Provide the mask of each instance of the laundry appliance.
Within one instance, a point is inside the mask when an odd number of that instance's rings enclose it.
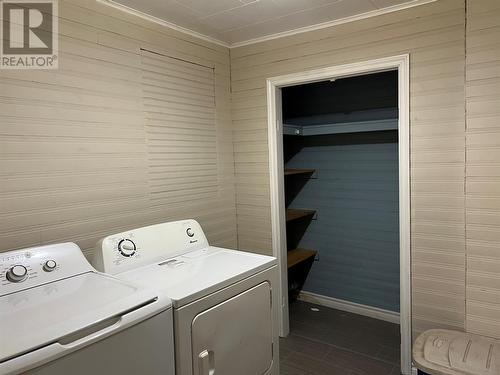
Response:
[[[200,225],[194,220],[184,220],[150,226],[108,236],[98,243],[96,250],[95,268],[116,276],[126,281],[158,289],[172,299],[174,310],[174,326],[176,375],[259,375],[279,373],[277,312],[278,303],[277,292],[277,263],[275,258],[267,256],[210,246]]]
[[[72,243],[64,243],[0,253],[0,374],[73,375],[104,374],[137,375],[175,375],[171,301],[161,293],[97,272],[88,262],[77,245]]]

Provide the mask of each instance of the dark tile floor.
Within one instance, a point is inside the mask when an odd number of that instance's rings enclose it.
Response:
[[[400,374],[400,337],[398,325],[350,313],[297,301],[290,304],[290,336],[280,339],[280,375],[393,375]],[[311,307],[318,308],[317,312],[311,310]]]

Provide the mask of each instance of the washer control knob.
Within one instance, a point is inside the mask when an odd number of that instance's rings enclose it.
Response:
[[[44,263],[43,268],[43,270],[47,272],[51,272],[54,271],[57,265],[56,261],[52,260],[48,260]]]
[[[122,239],[118,244],[118,249],[121,254],[126,257],[129,257],[135,254],[136,250],[136,248],[135,244],[132,240],[128,239]]]
[[[187,228],[186,233],[189,237],[193,237],[194,236],[194,232],[193,232],[192,228]]]
[[[24,280],[27,276],[27,269],[25,266],[21,265],[14,265],[7,271],[6,276],[9,281],[14,282],[20,282]]]

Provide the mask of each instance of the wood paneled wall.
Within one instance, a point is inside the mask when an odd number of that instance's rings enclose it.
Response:
[[[109,233],[158,222],[189,217],[198,218],[214,245],[234,247],[237,241],[240,249],[270,254],[271,240],[265,78],[283,74],[404,53],[411,54],[411,167],[413,320],[415,331],[437,326],[463,329],[500,337],[500,152],[500,3],[496,0],[442,0],[422,6],[338,26],[232,49],[221,47],[169,29],[89,0],[60,0],[60,69],[53,71],[0,71],[0,251],[60,241],[76,241],[89,255],[97,239]],[[212,199],[186,191],[189,199],[158,206],[150,196],[148,173],[149,155],[142,102],[141,48],[215,68],[217,168],[217,195]],[[176,169],[176,184],[183,174]]]
[[[228,49],[188,36],[98,3],[94,0],[59,0],[59,42],[60,50],[59,69],[51,71],[0,71],[0,251],[62,241],[76,241],[89,255],[99,237],[130,228],[171,220],[193,217],[200,221],[212,243],[230,247],[236,247],[236,222],[232,127],[230,115],[230,61]],[[184,150],[164,146],[171,160],[178,158],[178,165],[156,170],[152,188],[147,166],[159,156],[148,144],[144,120],[141,56],[141,48],[213,68],[215,72],[215,133],[210,139],[215,143],[216,157],[211,156],[212,164],[205,178],[212,188],[208,197],[202,189],[177,189],[192,182],[191,165],[185,163],[192,155],[185,152],[187,147],[199,148],[199,139],[185,136],[194,125],[188,122],[180,122],[168,129],[171,139],[182,139]],[[160,197],[170,204],[159,204],[150,191],[168,192]]]
[[[242,47],[231,50],[233,105],[239,248],[264,253],[271,254],[271,238],[265,78],[323,67],[407,53],[411,55],[410,61],[411,97],[410,101],[411,133],[411,201],[413,309],[413,323],[416,331],[436,326],[460,329],[465,327],[465,64],[465,2],[456,0],[440,0],[434,3],[355,22]]]
[[[313,168],[317,170],[316,177],[308,180],[300,190],[289,207],[312,209],[316,210],[316,217],[307,227],[298,247],[319,251],[319,261],[313,263],[304,286],[305,291],[342,300],[399,312],[400,271],[399,267],[398,154],[397,131],[387,132],[359,133],[347,137],[343,135],[327,137],[313,136],[302,142],[305,146],[286,163],[286,168]]]
[[[500,337],[500,2],[496,0],[468,0],[467,5],[467,27],[466,31],[467,43],[466,74],[467,112],[466,183],[466,234],[467,254],[466,329],[472,332]]]

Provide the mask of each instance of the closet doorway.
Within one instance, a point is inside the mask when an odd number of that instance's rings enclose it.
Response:
[[[296,273],[291,278],[299,278],[298,282],[288,279],[291,258],[293,263],[303,258],[312,263],[315,255],[314,251],[299,248],[299,252],[289,253],[286,241],[299,243],[301,238],[291,238],[290,234],[297,235],[305,233],[303,229],[287,231],[287,222],[295,220],[290,216],[305,215],[306,220],[314,219],[316,214],[313,207],[304,207],[304,209],[287,210],[286,206],[290,203],[289,190],[285,195],[285,164],[283,135],[304,132],[315,134],[325,134],[325,127],[318,126],[307,128],[299,124],[296,129],[283,123],[282,97],[284,88],[315,83],[329,82],[369,75],[374,75],[393,71],[397,81],[397,104],[393,129],[383,129],[388,126],[388,121],[382,121],[378,125],[371,122],[371,126],[382,126],[382,128],[372,128],[372,132],[388,130],[382,137],[395,137],[398,179],[397,197],[399,240],[399,320],[401,336],[401,373],[411,375],[411,317],[410,268],[410,205],[409,162],[409,55],[404,55],[325,68],[275,77],[267,79],[268,135],[269,153],[272,229],[273,253],[278,259],[280,274],[279,292],[281,305],[279,320],[280,332],[284,338],[289,332],[289,287],[291,282],[300,289],[301,285],[300,277],[306,278],[307,270]],[[317,176],[321,177],[321,170],[317,171],[304,168],[287,169],[287,175],[296,173],[303,174],[308,178]],[[367,126],[359,120],[357,126]],[[357,132],[351,129],[347,131]]]

